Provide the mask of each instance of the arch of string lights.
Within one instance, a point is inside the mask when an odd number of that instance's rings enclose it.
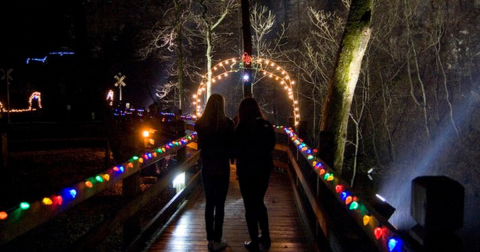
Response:
[[[256,70],[260,74],[275,81],[284,88],[284,89],[288,94],[289,99],[292,100],[293,114],[295,121],[295,125],[298,125],[300,118],[300,113],[298,103],[293,94],[293,88],[295,84],[295,81],[291,79],[290,75],[280,66],[274,62],[268,59],[252,57],[251,62],[252,68]],[[231,72],[238,72],[243,68],[244,62],[237,58],[231,58],[221,61],[209,70],[212,74],[212,85],[219,82],[228,77]],[[193,95],[193,103],[195,107],[195,114],[198,118],[202,115],[206,98],[205,96],[208,79],[206,73],[202,78],[201,82],[198,88],[197,93]]]

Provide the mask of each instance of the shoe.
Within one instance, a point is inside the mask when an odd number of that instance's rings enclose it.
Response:
[[[261,235],[257,237],[259,242],[265,250],[268,250],[269,249],[271,245],[271,241],[270,237],[265,237]]]
[[[217,242],[212,240],[213,244],[211,249],[209,248],[211,251],[218,251],[223,249],[227,247],[227,243],[225,239],[221,239],[221,241]]]
[[[251,242],[253,241],[247,241],[249,242],[244,242],[244,245],[247,250],[251,252],[258,252],[260,251],[259,244],[257,243]]]
[[[209,251],[213,250],[214,241],[213,240],[209,240],[208,243],[208,249]]]

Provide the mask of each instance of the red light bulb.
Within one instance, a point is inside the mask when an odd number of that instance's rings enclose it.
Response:
[[[376,229],[375,227],[374,234],[377,240],[382,236],[383,232],[382,228],[378,227]]]
[[[335,189],[337,193],[341,193],[343,190],[343,185],[336,185]]]

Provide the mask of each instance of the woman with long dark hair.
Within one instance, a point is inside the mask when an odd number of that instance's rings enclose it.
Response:
[[[234,123],[225,113],[225,102],[224,97],[218,94],[212,94],[208,100],[204,113],[196,122],[195,126],[198,136],[198,144],[201,151],[202,169],[201,173],[206,199],[205,214],[206,230],[209,250],[216,251],[223,249],[227,246],[226,240],[222,239],[224,216],[224,208],[229,185],[230,171],[230,165],[229,160],[231,156],[231,152],[233,137]]]
[[[249,97],[242,100],[239,106],[238,123],[235,129],[234,135],[237,172],[240,188],[244,203],[246,221],[249,234],[251,240],[244,243],[245,247],[250,251],[260,251],[260,243],[266,251],[269,249],[271,244],[269,229],[267,208],[264,203],[264,198],[269,184],[270,174],[274,166],[272,156],[272,152],[275,146],[275,133],[272,125],[264,116],[258,104],[254,98]],[[259,236],[259,226],[262,234]]]

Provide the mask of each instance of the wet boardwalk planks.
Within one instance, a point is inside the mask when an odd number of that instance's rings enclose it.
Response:
[[[272,245],[269,251],[274,252],[278,251],[287,252],[293,252],[312,251],[305,236],[304,227],[297,211],[293,192],[288,175],[274,171],[271,178],[265,201],[268,208],[271,233]],[[204,199],[203,188],[199,187],[189,198],[189,200],[181,211],[172,220],[162,233],[150,247],[148,251],[152,252],[163,251],[208,251],[205,231],[204,216],[204,210],[205,204]],[[247,251],[243,246],[243,242],[249,239],[244,216],[244,210],[243,201],[240,192],[238,182],[235,177],[235,166],[231,166],[231,174],[229,192],[227,198],[223,238],[227,240],[228,247],[222,251],[231,252],[243,252]]]

